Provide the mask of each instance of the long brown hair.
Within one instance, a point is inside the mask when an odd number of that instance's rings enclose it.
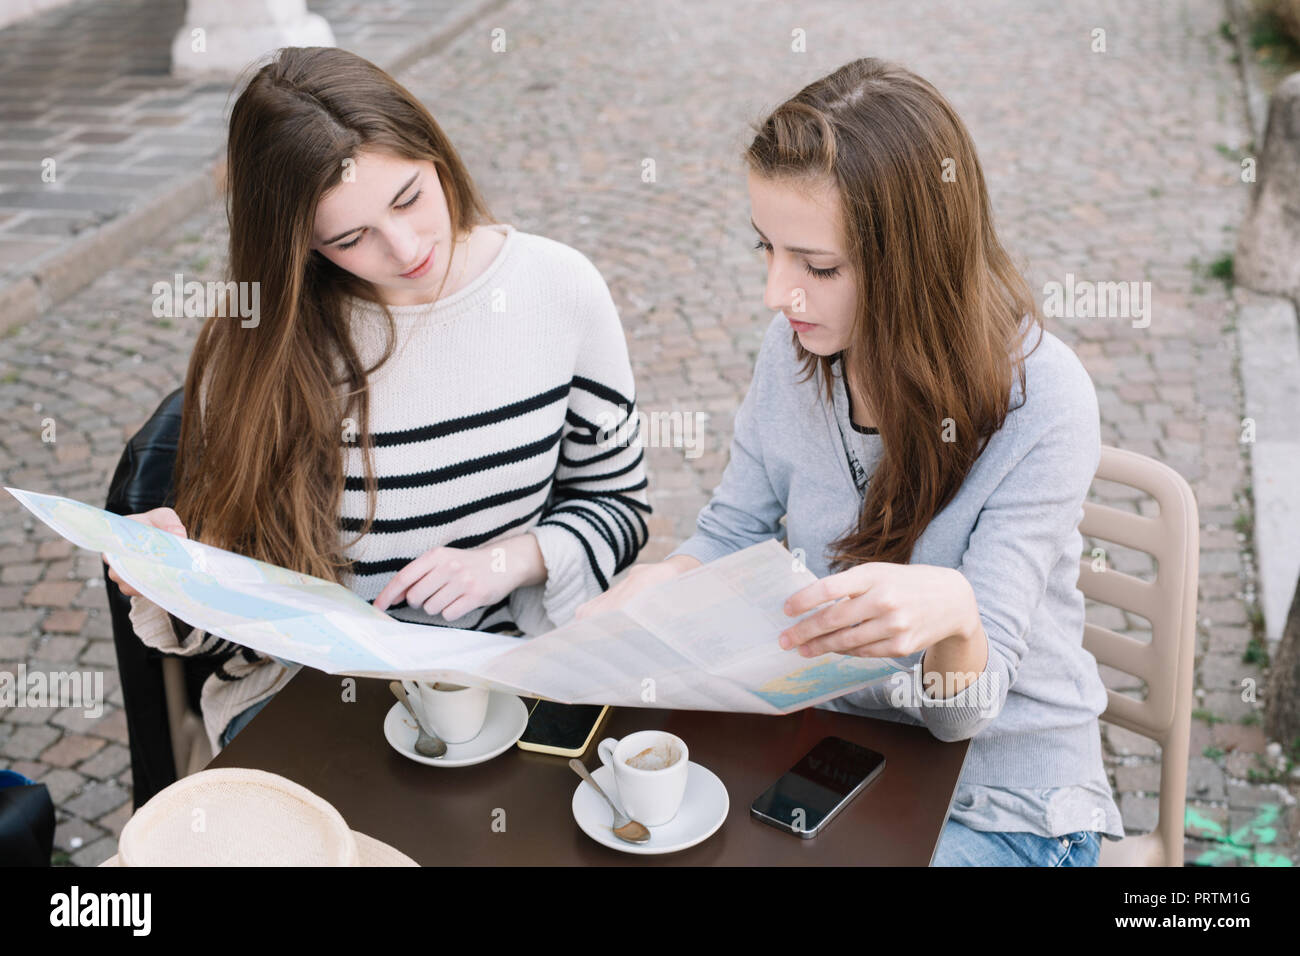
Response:
[[[759,124],[744,158],[755,175],[796,185],[830,181],[839,193],[847,256],[857,281],[858,296],[850,342],[842,354],[846,382],[858,386],[875,417],[884,448],[855,528],[831,545],[833,569],[871,561],[909,563],[916,540],[958,490],[991,435],[1001,427],[1009,410],[1013,371],[1024,389],[1024,357],[1018,348],[1022,316],[1043,327],[1028,285],[995,237],[985,183],[971,137],[951,106],[929,82],[896,64],[863,57],[802,89]],[[795,335],[794,345],[804,364],[804,381],[817,371],[831,402],[834,358],[805,351]]]
[[[347,564],[339,524],[344,481],[344,441],[353,422],[363,461],[368,513],[357,538],[368,532],[374,519],[376,490],[370,434],[368,376],[390,358],[395,344],[395,322],[386,305],[386,348],[373,366],[364,369],[350,334],[345,295],[383,304],[377,288],[311,250],[316,206],[324,194],[340,182],[348,160],[365,150],[434,164],[445,194],[454,236],[492,218],[457,153],[432,116],[412,94],[372,63],[336,47],[282,48],[251,77],[232,109],[227,150],[228,281],[259,283],[258,321],[246,328],[233,307],[207,318],[198,336],[185,379],[181,434],[175,473],[176,510],[194,539],[336,582]]]

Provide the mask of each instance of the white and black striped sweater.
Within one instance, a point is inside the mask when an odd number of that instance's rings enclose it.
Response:
[[[371,426],[380,497],[372,531],[347,553],[354,563],[347,587],[371,601],[395,572],[434,546],[473,548],[526,531],[536,535],[547,569],[547,583],[518,590],[498,605],[453,622],[468,629],[539,633],[568,621],[579,604],[606,589],[612,576],[631,564],[649,536],[644,516],[649,510],[642,450],[632,441],[602,446],[602,432],[634,415],[634,384],[621,324],[603,277],[581,253],[557,242],[502,226],[507,240],[485,272],[462,291],[434,305],[392,308],[399,325],[399,352],[371,378]],[[353,536],[366,513],[360,451],[348,450],[342,531]],[[354,313],[355,339],[364,363],[380,353],[383,318],[378,308],[361,302]],[[401,604],[392,616],[419,623],[446,624],[441,618]]]
[[[398,326],[396,350],[370,380],[370,426],[378,491],[375,525],[346,554],[354,564],[342,583],[364,600],[372,600],[399,569],[435,546],[472,548],[529,531],[536,537],[548,572],[545,584],[520,588],[498,604],[450,622],[460,628],[538,634],[568,621],[579,605],[607,588],[612,577],[632,563],[649,537],[645,517],[650,512],[642,451],[633,425],[635,390],[623,329],[604,279],[583,254],[559,242],[501,225],[506,240],[488,268],[464,289],[432,305],[390,307]],[[346,482],[340,523],[343,540],[352,540],[364,520],[366,505],[360,449],[344,444]],[[364,366],[382,354],[385,321],[378,306],[353,299],[353,337]],[[138,597],[132,601],[137,634],[162,650],[166,614]],[[173,653],[218,654],[254,663],[254,655],[218,639],[191,634]],[[400,603],[389,609],[394,618],[423,624],[447,625],[441,617]],[[237,677],[228,666],[218,680]]]

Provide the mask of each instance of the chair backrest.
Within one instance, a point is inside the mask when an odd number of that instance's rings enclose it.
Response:
[[[113,629],[121,691],[128,728],[135,807],[140,807],[158,791],[203,765],[210,756],[206,733],[194,708],[195,690],[216,667],[211,661],[169,658],[145,646],[136,636],[129,620],[130,603],[105,570],[105,585]],[[151,417],[128,442],[111,479],[105,509],[123,516],[173,504],[173,475],[183,402],[183,389],[177,389],[165,397]]]
[[[118,514],[139,513],[173,503],[173,471],[176,459],[183,402],[183,389],[178,388],[165,397],[151,416],[129,441],[110,482],[105,509]]]
[[[1079,531],[1084,535],[1153,555],[1158,570],[1152,582],[1115,570],[1106,559],[1081,558],[1078,587],[1090,599],[1141,615],[1151,623],[1151,639],[1148,644],[1091,623],[1085,625],[1084,646],[1100,663],[1145,680],[1147,691],[1144,701],[1108,689],[1109,704],[1101,718],[1159,742],[1161,749],[1160,793],[1156,831],[1117,842],[1103,841],[1100,865],[1183,866],[1184,818],[1193,687],[1193,667],[1199,560],[1198,508],[1189,484],[1173,469],[1146,456],[1103,445],[1096,478],[1126,485],[1147,493],[1158,503],[1159,515],[1150,517],[1087,501]]]

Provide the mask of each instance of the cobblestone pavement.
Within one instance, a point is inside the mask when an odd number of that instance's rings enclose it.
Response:
[[[232,99],[230,82],[170,77],[170,43],[185,21],[185,0],[102,0],[59,9],[0,30],[0,285],[27,274],[84,231],[109,222],[158,191],[168,179],[196,169],[223,149]],[[453,0],[391,0],[380,4],[325,0],[310,7],[331,22],[337,44],[385,65],[411,46],[412,38],[430,34],[464,9]],[[45,158],[54,158],[54,186],[43,179]]]
[[[768,315],[762,305],[763,265],[752,250],[741,154],[749,122],[809,81],[862,54],[895,58],[929,79],[950,98],[976,138],[1003,237],[1038,290],[1048,281],[1150,281],[1153,306],[1149,328],[1134,328],[1131,318],[1050,318],[1047,326],[1076,350],[1096,383],[1106,442],[1156,457],[1180,471],[1196,490],[1201,521],[1197,678],[1186,822],[1186,862],[1215,865],[1289,865],[1297,859],[1296,781],[1272,767],[1259,724],[1262,704],[1242,701],[1242,679],[1254,679],[1262,700],[1268,684],[1252,640],[1248,478],[1240,445],[1241,403],[1230,292],[1204,268],[1229,250],[1247,199],[1234,154],[1247,140],[1240,82],[1219,29],[1223,8],[1213,0],[1135,5],[1111,2],[1066,12],[1020,1],[957,5],[917,0],[860,7],[819,0],[778,16],[757,1],[658,4],[631,14],[589,0],[555,5],[514,0],[473,26],[448,49],[398,76],[426,102],[460,149],[499,219],[570,244],[589,255],[608,280],[628,332],[642,411],[709,412],[702,453],[691,458],[680,448],[650,448],[653,538],[644,558],[660,558],[686,534],[725,466],[732,414],[744,392]],[[151,317],[149,288],[177,271],[215,279],[224,253],[225,219],[216,206],[190,218],[36,323],[0,340],[4,483],[100,502],[122,444],[182,376],[197,324]],[[96,722],[75,713],[17,709],[0,716],[0,763],[47,783],[59,808],[58,849],[78,865],[108,857],[130,811],[128,754],[98,556],[75,551],[0,501],[0,669],[104,669],[109,707]],[[1159,778],[1158,748],[1145,739],[1103,723],[1108,766],[1129,833],[1153,828]],[[1146,622],[1098,605],[1089,620],[1138,635]],[[1149,578],[1151,559],[1106,545],[1112,566]],[[1154,504],[1099,483],[1094,497],[1142,513]],[[492,53],[490,30],[505,29],[506,52]],[[57,442],[42,442],[42,420],[57,422]],[[795,29],[806,30],[807,53],[790,50]],[[1108,686],[1123,690],[1129,679],[1103,668]],[[641,180],[644,159],[655,160],[656,182]],[[1093,52],[1097,28],[1105,30],[1106,52]]]

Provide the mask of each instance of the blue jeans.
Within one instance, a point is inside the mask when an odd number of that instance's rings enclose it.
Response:
[[[975,830],[949,818],[944,828],[931,866],[1016,866],[1069,867],[1097,866],[1100,850],[1100,835],[1092,831],[1079,831],[1055,837],[1045,838],[1026,832],[988,832]]]
[[[229,744],[233,739],[275,695],[271,696],[247,708],[233,718],[227,725],[221,736],[220,741],[223,748]]]

